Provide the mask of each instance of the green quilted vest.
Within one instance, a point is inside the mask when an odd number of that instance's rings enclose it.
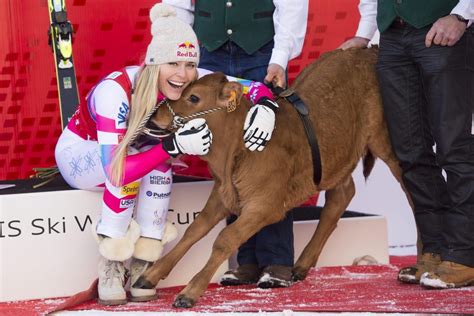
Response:
[[[459,1],[457,0],[378,0],[377,21],[378,27],[381,32],[385,31],[391,24],[398,15],[400,17],[415,28],[421,28],[433,23],[439,18],[449,14]]]
[[[253,53],[272,40],[274,35],[273,14],[275,8],[272,0],[197,0],[195,7],[194,29],[200,42],[207,50],[212,51],[220,47],[229,40],[234,42],[249,54]]]

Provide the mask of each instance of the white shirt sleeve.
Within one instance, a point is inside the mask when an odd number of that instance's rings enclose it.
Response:
[[[357,28],[356,36],[368,39],[372,39],[374,35],[377,30],[377,23],[376,19],[377,13],[377,0],[360,0],[359,7],[359,12],[361,17],[359,23],[358,30]]]
[[[202,68],[198,68],[197,71],[198,69],[198,78],[200,78],[206,75],[213,73],[212,71]]]
[[[288,61],[296,57],[301,53],[306,32],[308,13],[308,0],[274,0],[275,10],[273,17],[275,33],[274,40],[275,45],[272,52],[270,63],[274,63],[279,65],[286,69]]]
[[[195,7],[192,0],[162,0],[162,3],[165,3],[172,6],[176,9],[177,15],[178,18],[192,26],[194,21],[194,11]]]
[[[451,12],[453,14],[458,14],[470,21],[469,25],[474,22],[474,0],[460,0],[459,2],[454,8]]]

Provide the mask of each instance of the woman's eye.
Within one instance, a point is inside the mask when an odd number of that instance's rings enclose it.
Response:
[[[190,95],[188,99],[191,103],[197,104],[200,100],[200,98],[198,96],[194,95]]]
[[[175,62],[169,62],[168,64],[172,66],[177,66],[177,63]]]

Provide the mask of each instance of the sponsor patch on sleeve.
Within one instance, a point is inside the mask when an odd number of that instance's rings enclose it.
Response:
[[[121,194],[122,196],[131,195],[137,195],[140,183],[141,182],[133,182],[121,187],[120,195]]]

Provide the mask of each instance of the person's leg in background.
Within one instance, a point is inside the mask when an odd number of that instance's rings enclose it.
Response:
[[[256,248],[255,252],[258,260],[259,266],[262,270],[262,274],[257,283],[258,287],[263,288],[286,287],[291,286],[292,274],[292,269],[294,262],[294,249],[293,226],[293,213],[291,210],[282,221],[265,227],[256,234]]]
[[[286,287],[291,285],[291,270],[294,263],[293,215],[291,210],[282,221],[265,227],[256,234],[254,244],[258,267],[262,272],[256,284],[262,288]],[[235,66],[242,75],[242,78],[263,82],[266,75],[269,62],[274,44],[269,42],[252,55],[246,54],[243,50],[239,51]],[[238,257],[239,264],[245,260],[246,253],[239,250]],[[243,250],[248,250],[244,246]]]
[[[427,101],[422,84],[420,68],[411,54],[413,43],[419,40],[421,31],[406,24],[401,27],[393,26],[381,34],[379,56],[377,68],[385,116],[392,144],[394,151],[400,162],[404,184],[412,199],[414,206],[414,213],[419,235],[423,245],[422,254],[418,261],[415,269],[402,269],[399,274],[399,281],[413,283],[419,282],[421,274],[436,267],[439,263],[443,241],[442,232],[442,216],[449,207],[451,203],[448,197],[446,183],[442,175],[442,171],[437,163],[433,148],[434,142],[427,110]]]
[[[251,284],[256,284],[260,277],[262,270],[259,266],[256,253],[256,234],[240,246],[237,252],[237,259],[238,269],[226,271],[220,280],[220,284],[225,286]],[[237,219],[237,216],[231,215],[227,221],[227,225],[229,225]]]
[[[440,217],[443,223],[442,232],[444,242],[441,254],[441,264],[433,271],[422,276],[420,283],[424,286],[435,288],[447,288],[474,285],[474,137],[472,131],[472,106],[474,99],[474,28],[470,27],[453,47],[434,46],[429,49],[420,48],[420,62],[423,73],[423,81],[427,94],[430,118],[437,148],[437,162],[446,171],[447,185],[447,193],[452,202],[451,207]]]

